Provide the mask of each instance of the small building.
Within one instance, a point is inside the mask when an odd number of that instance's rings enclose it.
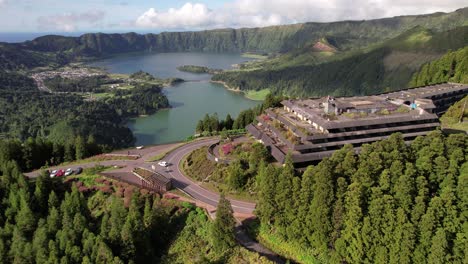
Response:
[[[136,168],[133,170],[133,174],[137,176],[141,181],[141,186],[146,189],[160,193],[163,193],[168,191],[172,188],[172,184],[171,179],[170,179],[159,173],[155,172],[142,168]]]

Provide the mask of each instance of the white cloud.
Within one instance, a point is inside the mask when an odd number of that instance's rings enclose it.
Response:
[[[440,11],[449,12],[466,5],[466,0],[447,0],[441,1],[419,0],[295,0],[232,0],[216,10],[210,9],[207,5],[199,3],[187,3],[179,8],[171,8],[165,11],[161,11],[151,8],[137,18],[135,23],[137,27],[167,29],[195,29],[225,27],[255,27],[302,22],[310,21],[319,22],[326,22],[342,20],[360,20],[402,15],[428,13]]]
[[[92,25],[96,25],[104,19],[105,13],[99,10],[91,10],[91,11],[80,13],[67,13],[48,16],[42,16],[37,19],[39,29],[44,30],[55,30],[69,32],[76,31],[79,26],[83,24]]]
[[[211,24],[216,23],[216,14],[212,10],[208,9],[206,5],[202,4],[197,4],[187,3],[179,9],[170,8],[167,12],[160,12],[153,8],[151,8],[138,18],[136,22],[137,26],[148,27],[172,28],[176,28],[197,27],[206,26]]]

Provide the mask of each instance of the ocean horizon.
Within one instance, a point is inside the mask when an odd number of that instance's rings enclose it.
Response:
[[[14,43],[18,43],[35,39],[36,38],[47,35],[55,35],[75,37],[80,36],[84,34],[91,33],[98,33],[96,32],[0,32],[0,42]],[[160,33],[159,31],[151,32],[142,32],[134,31],[128,30],[130,31],[114,32],[100,32],[103,33],[110,34],[115,33],[119,34],[123,33],[134,32],[140,34],[144,34],[151,33],[155,34]]]

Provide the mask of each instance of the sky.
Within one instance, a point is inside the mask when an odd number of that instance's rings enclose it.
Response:
[[[0,0],[0,32],[126,32],[130,31],[141,32],[150,32],[196,30],[230,27],[234,28],[247,27],[257,27],[305,22],[327,22],[343,20],[360,20],[405,15],[439,12],[450,12],[468,5],[467,0],[202,0],[190,2],[179,0],[103,0],[99,1],[87,0]]]

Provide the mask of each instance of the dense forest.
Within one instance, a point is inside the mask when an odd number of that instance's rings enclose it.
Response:
[[[123,147],[131,145],[134,141],[132,133],[127,127],[123,126],[123,120],[110,105],[95,101],[93,102],[83,100],[80,96],[61,94],[60,95],[44,93],[37,90],[19,92],[13,91],[0,91],[0,133],[7,138],[16,138],[24,140],[30,137],[48,137],[52,140],[62,142],[73,138],[79,135],[84,137],[93,136],[98,144],[102,144],[114,147]]]
[[[108,146],[98,145],[93,136],[90,136],[86,139],[80,136],[70,137],[63,141],[40,138],[29,138],[24,141],[16,139],[4,140],[0,140],[0,165],[13,159],[21,170],[22,171],[31,171],[35,169],[38,169],[45,165],[51,166],[60,164],[64,162],[70,162],[76,160],[81,160],[88,157],[107,151]]]
[[[141,115],[151,114],[162,108],[170,107],[167,97],[162,93],[162,86],[140,81],[133,81],[131,89],[123,89],[105,90],[107,96],[101,100],[91,100],[84,98],[82,94],[62,93],[45,93],[38,90],[33,80],[20,73],[0,72],[0,136],[4,138],[13,138],[24,140],[30,137],[35,138],[46,138],[50,141],[63,145],[73,145],[77,137],[87,138],[92,137],[94,142],[99,145],[101,150],[131,146],[135,140],[132,133],[125,125],[125,120],[130,117]],[[89,77],[79,81],[74,81],[70,79],[62,80],[59,86],[52,88],[65,92],[73,92],[84,89],[91,92],[101,92],[101,81],[108,78]]]
[[[194,263],[271,263],[266,259],[239,247],[234,240],[234,228],[235,224],[230,203],[227,199],[221,198],[216,215],[216,220],[210,221],[204,211],[196,208],[191,204],[172,201],[128,185],[98,177],[96,173],[105,169],[97,167],[85,170],[84,175],[73,179],[51,179],[46,173],[33,180],[25,178],[14,161],[2,162],[0,169],[0,199],[1,203],[0,218],[0,263]]]
[[[440,57],[449,50],[462,48],[468,45],[468,25],[443,32],[433,32],[421,27],[411,29],[394,38],[373,46],[364,50],[334,54],[321,59],[316,59],[322,55],[311,52],[309,47],[285,54],[274,60],[268,60],[245,70],[226,71],[213,76],[213,80],[223,82],[232,89],[249,90],[257,90],[268,89],[273,93],[297,96],[318,96],[331,95],[342,96],[365,95],[373,94],[406,88],[410,85],[412,74],[418,71],[420,66]],[[466,53],[457,56],[461,59]],[[291,64],[295,59],[299,62]],[[462,62],[459,67],[464,67]]]
[[[267,239],[274,236],[276,245],[281,241],[281,252],[298,260],[300,255],[306,255],[320,262],[343,263],[466,263],[467,259],[468,166],[467,158],[468,150],[468,137],[462,133],[445,136],[438,130],[425,137],[418,137],[411,145],[407,145],[399,134],[392,135],[389,139],[364,146],[359,155],[355,154],[351,146],[347,146],[322,161],[318,165],[308,167],[302,176],[297,176],[289,159],[284,168],[277,168],[271,165],[262,165],[257,176],[257,183],[259,187],[259,199],[256,210],[261,222],[259,239]]]
[[[456,51],[451,51],[439,59],[426,64],[422,67],[420,71],[414,74],[410,84],[413,87],[439,83],[446,82],[464,83],[468,83],[468,46],[463,48]]]
[[[14,162],[7,162],[2,165],[0,181],[0,196],[2,203],[2,209],[0,215],[0,263],[124,263],[135,262],[158,263],[157,258],[166,247],[178,223],[184,217],[183,213],[173,214],[171,205],[164,206],[154,196],[126,193],[125,197],[99,192],[84,193],[79,191],[75,183],[71,188],[60,181],[53,181],[46,174],[29,183],[19,171]],[[124,199],[130,202],[124,206]]]
[[[166,96],[162,93],[162,89],[160,86],[156,85],[141,83],[134,83],[134,88],[125,90],[115,90],[110,97],[104,100],[106,104],[111,106],[120,116],[127,117],[142,115],[148,115],[153,113],[160,109],[170,107],[169,102]]]

